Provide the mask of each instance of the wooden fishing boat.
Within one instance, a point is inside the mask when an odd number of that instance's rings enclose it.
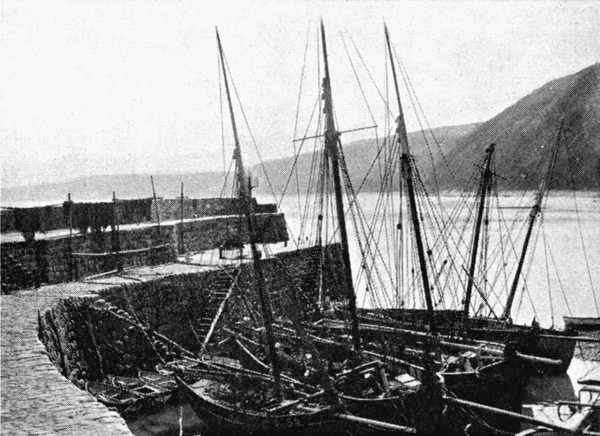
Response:
[[[84,388],[93,395],[99,401],[108,407],[116,410],[120,413],[125,415],[134,413],[141,409],[142,406],[141,397],[135,393],[111,384],[97,381],[87,381]]]
[[[120,376],[108,376],[108,382],[114,386],[130,392],[139,397],[142,407],[147,408],[157,407],[166,403],[172,396],[176,387],[177,386],[169,385],[161,386],[158,384],[149,383],[140,378]]]
[[[564,373],[569,366],[574,353],[576,338],[573,330],[544,329],[535,323],[530,326],[511,323],[511,312],[516,292],[522,279],[522,271],[534,225],[540,212],[560,142],[562,128],[562,124],[548,162],[545,176],[541,180],[529,217],[526,233],[516,270],[501,317],[496,318],[471,316],[470,312],[474,286],[474,277],[477,267],[480,234],[483,221],[483,215],[486,208],[486,197],[492,183],[493,172],[491,166],[495,148],[493,144],[486,149],[478,191],[478,200],[475,226],[473,232],[466,287],[462,310],[450,310],[436,311],[433,315],[431,308],[423,309],[399,309],[389,308],[364,310],[359,314],[366,320],[403,328],[423,331],[429,330],[433,324],[439,333],[451,336],[458,335],[472,339],[510,344],[519,352],[542,358],[530,365],[529,369],[537,372]],[[559,365],[554,364],[556,360],[560,361]]]
[[[166,391],[173,391],[177,389],[177,384],[173,376],[171,376],[157,372],[145,371],[139,370],[138,375],[139,379],[148,384],[159,388]]]
[[[332,378],[335,389],[347,410],[355,414],[373,419],[384,420],[395,425],[410,426],[425,434],[439,430],[439,419],[442,411],[440,378],[436,379],[422,367],[391,358],[384,361],[382,356],[367,352],[356,354],[347,343],[334,341],[312,335],[310,336],[321,359],[327,362],[328,376]],[[291,355],[284,350],[292,353],[296,350],[302,350],[301,340],[292,329],[274,325],[274,331],[276,339],[280,345],[279,357],[285,370],[282,376],[301,385],[318,382],[318,370],[309,364],[293,364],[302,360],[302,351]],[[250,339],[236,332],[236,339],[230,343],[238,344],[239,349],[230,351],[255,363],[258,371],[268,372],[268,366],[263,362],[264,358],[258,341]],[[252,334],[246,329],[245,334]]]
[[[364,373],[369,368],[355,367],[337,382],[342,386],[352,386],[357,394],[344,398],[338,396],[329,379],[322,369],[318,369],[323,387],[319,389],[309,383],[299,382],[288,376],[282,367],[281,357],[277,351],[273,329],[273,317],[269,295],[265,290],[265,280],[255,239],[255,222],[251,207],[251,185],[246,178],[229,89],[226,65],[218,31],[217,40],[221,67],[235,141],[234,159],[236,164],[237,192],[245,207],[244,211],[252,256],[255,289],[262,322],[261,330],[264,334],[269,365],[263,364],[255,357],[253,363],[268,368],[268,374],[248,369],[236,359],[222,354],[221,349],[211,354],[204,345],[198,364],[200,370],[210,370],[201,379],[192,384],[185,381],[183,375],[174,367],[177,382],[198,416],[209,421],[209,425],[226,433],[257,433],[264,434],[325,431],[336,433],[371,429],[414,432],[414,428],[376,420],[369,416],[363,416],[363,411],[385,417],[396,403],[396,389],[390,398],[383,398],[380,391],[372,386],[362,387],[352,375],[363,375],[361,381],[370,379],[371,374]],[[327,62],[324,30],[321,26],[325,66]],[[329,119],[333,119],[329,98]],[[319,365],[321,360],[315,359],[315,365]],[[207,334],[212,335],[213,329]],[[360,416],[354,415],[355,410]]]
[[[542,328],[538,326],[529,326],[509,323],[488,318],[470,317],[466,331],[462,320],[462,312],[457,310],[436,311],[436,325],[440,333],[453,337],[460,336],[476,340],[503,344],[511,343],[517,351],[533,356],[550,359],[551,361],[540,360],[536,362],[530,362],[529,369],[537,372],[550,373],[564,373],[568,368],[573,357],[577,339],[576,332],[570,328],[563,330]],[[427,330],[426,318],[428,312],[424,309],[409,309],[405,310],[391,309],[364,309],[360,311],[362,319],[371,323],[385,324],[401,328],[423,331]],[[553,362],[557,360],[561,363]]]
[[[274,389],[273,382],[265,378],[235,374],[221,374],[199,380],[193,384],[187,384],[183,379],[176,377],[181,390],[198,416],[207,422],[209,428],[218,429],[219,434],[270,434],[324,430],[332,430],[340,425],[333,415],[333,410],[328,407],[321,407],[313,402],[314,410],[306,410],[311,404],[302,404],[278,413],[268,413],[269,409],[298,399],[298,395],[283,388],[283,403],[273,404]],[[265,401],[258,401],[261,394]]]
[[[391,328],[362,323],[360,327],[363,341],[363,349],[381,358],[401,362],[404,368],[411,370],[411,374],[419,380],[426,378],[424,366],[433,365],[436,374],[442,382],[444,391],[460,398],[519,413],[525,385],[527,380],[524,362],[500,344],[482,343],[467,339],[460,340],[442,337],[430,338],[426,333],[407,330],[395,333]],[[452,413],[448,417],[444,417],[442,427],[451,429],[464,428],[466,424],[471,422],[471,418],[458,413]],[[334,337],[336,329],[341,337],[347,334],[347,327],[338,321],[328,321],[329,330],[320,330],[319,334],[328,338]],[[483,414],[489,422],[500,428],[514,430],[514,424],[494,414]],[[436,357],[428,363],[424,362],[429,350],[435,351]],[[319,325],[326,326],[323,320]],[[427,345],[423,341],[430,341]]]
[[[183,357],[183,358],[174,360],[163,364],[159,364],[155,367],[160,374],[173,377],[174,379],[175,373],[187,383],[190,384],[201,379],[206,376],[209,376],[216,372],[222,372],[215,368],[208,368],[196,359],[194,359]]]
[[[192,384],[186,383],[180,376],[175,377],[182,391],[199,417],[208,421],[209,425],[226,434],[276,434],[299,433],[303,434],[324,433],[345,434],[349,431],[363,433],[373,431],[381,432],[391,431],[397,434],[413,434],[413,428],[390,422],[390,416],[398,413],[397,405],[402,401],[414,407],[418,404],[426,406],[427,402],[418,397],[415,387],[405,395],[399,395],[397,389],[392,389],[393,393],[384,398],[377,390],[372,390],[370,395],[340,395],[340,403],[332,405],[327,400],[325,391],[314,386],[287,380],[280,384],[281,398],[276,400],[275,390],[278,389],[273,377],[237,366],[233,367],[223,364],[206,362],[207,369],[216,368],[220,370]],[[344,374],[345,378],[337,380],[336,387],[342,388],[344,384],[356,382],[357,378]],[[351,373],[362,378],[370,368],[365,366]]]
[[[581,317],[567,316],[563,316],[564,323],[566,328],[571,329],[577,331],[596,330],[600,330],[600,317]]]

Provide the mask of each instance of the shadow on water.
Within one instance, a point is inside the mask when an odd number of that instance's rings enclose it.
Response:
[[[554,402],[562,400],[567,401],[577,401],[577,396],[571,378],[566,374],[551,376],[533,376],[529,378],[525,391],[524,403],[531,403]]]
[[[183,427],[183,436],[189,436],[194,435],[207,434],[207,428],[204,422],[197,417],[189,405],[182,399],[180,403],[176,400],[170,402],[160,409],[125,418],[129,429],[137,436],[180,436],[180,417]]]

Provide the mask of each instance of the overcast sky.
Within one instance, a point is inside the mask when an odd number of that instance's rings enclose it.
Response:
[[[333,91],[340,130],[373,124],[344,51],[344,41],[352,50],[351,36],[381,89],[385,86],[383,20],[389,26],[395,48],[405,64],[421,104],[433,126],[484,121],[545,82],[582,69],[600,59],[600,2],[322,2],[132,1],[110,0],[59,2],[47,1],[0,0],[0,152],[3,187],[60,180],[82,175],[136,172],[177,172],[222,168],[218,70],[214,26],[219,26],[228,61],[246,113],[265,159],[291,154],[296,104],[306,42],[309,41],[299,126],[304,126],[317,93],[316,62],[316,33],[319,17],[323,17],[328,34]],[[355,52],[350,53],[378,124],[382,122],[383,104]],[[248,163],[257,162],[239,111],[239,122]],[[418,126],[408,110],[409,130]],[[231,143],[229,132],[225,138],[229,159]],[[348,134],[346,142],[356,138]]]

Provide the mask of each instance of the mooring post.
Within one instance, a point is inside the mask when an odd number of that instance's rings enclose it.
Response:
[[[112,250],[114,254],[113,260],[113,264],[116,268],[119,273],[123,271],[123,267],[120,255],[120,237],[118,229],[118,225],[117,200],[115,191],[113,191],[112,226],[111,224],[112,244]]]
[[[67,199],[68,209],[69,207],[68,214],[69,236],[68,248],[69,258],[69,281],[73,281],[75,278],[74,263],[72,243],[73,229],[73,204],[71,196],[71,193],[68,193]]]
[[[153,178],[152,174],[150,177],[151,185],[152,189],[153,199],[155,206],[156,215],[157,223],[158,233],[160,233],[160,212],[156,194],[156,192]]]
[[[185,183],[181,182],[181,186],[180,207],[180,217],[179,240],[179,254],[183,254],[185,249],[184,244],[183,227],[184,229],[184,184]]]

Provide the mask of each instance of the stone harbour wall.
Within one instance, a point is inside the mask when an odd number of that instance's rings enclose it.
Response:
[[[121,225],[156,221],[157,209],[161,221],[176,220],[181,219],[182,205],[181,198],[168,199],[159,197],[155,201],[151,198],[129,199],[117,199],[115,210]],[[53,205],[25,208],[0,208],[0,222],[1,232],[11,232],[20,231],[20,220],[37,220],[40,230],[46,231],[68,228],[69,218],[72,214],[67,206],[71,203],[66,202],[59,205]],[[187,219],[210,216],[235,215],[241,213],[240,200],[236,198],[225,197],[207,198],[196,199],[183,197],[183,218]],[[258,204],[255,198],[252,198],[254,213],[276,213],[278,207],[274,204]],[[74,202],[74,206],[82,203]]]
[[[65,282],[116,269],[119,261],[123,267],[160,264],[174,260],[177,252],[200,251],[217,248],[230,239],[241,238],[243,243],[248,243],[248,234],[244,219],[236,217],[207,218],[160,226],[148,226],[118,231],[119,249],[124,252],[118,256],[110,254],[113,244],[111,231],[66,237],[31,241],[1,243],[2,293],[8,293],[18,289],[40,286],[45,283],[49,284]],[[256,219],[258,242],[269,243],[287,241],[288,237],[284,214],[257,214]],[[101,256],[84,256],[89,253],[105,253]],[[146,250],[151,247],[161,247],[156,249]]]
[[[38,287],[43,284],[61,283],[112,270],[117,267],[117,261],[125,267],[163,263],[174,259],[172,228],[164,228],[159,234],[153,226],[139,229],[118,231],[121,250],[134,250],[163,245],[165,246],[149,251],[123,253],[118,260],[115,256],[107,254],[100,256],[79,256],[78,253],[106,253],[112,251],[111,231],[64,237],[31,241],[1,243],[2,294],[19,289],[31,287]]]
[[[233,215],[237,215],[243,212],[240,204],[240,200],[236,198],[209,198],[195,199],[183,197],[183,218],[186,219],[212,216]],[[181,219],[182,211],[182,202],[181,198],[167,199],[163,198],[159,198],[152,202],[152,216],[155,220],[157,207],[161,221],[176,220]],[[252,198],[253,210],[256,213],[277,213],[277,206],[274,204],[258,204],[255,198]]]
[[[65,376],[76,382],[101,378],[107,374],[127,375],[136,373],[137,369],[152,369],[158,360],[146,336],[137,329],[107,312],[95,309],[99,299],[112,306],[117,311],[121,309],[138,318],[144,324],[174,340],[190,350],[199,350],[207,329],[202,318],[213,317],[215,308],[210,303],[215,291],[227,291],[237,276],[236,298],[232,299],[223,318],[232,322],[241,316],[241,295],[248,301],[255,300],[254,281],[254,270],[251,263],[247,262],[235,267],[219,268],[207,268],[201,271],[177,274],[139,282],[131,282],[101,289],[94,296],[68,297],[39,315],[40,338],[46,346],[50,358]],[[282,310],[283,293],[287,292],[292,284],[297,291],[303,306],[314,304],[318,295],[319,247],[277,254],[261,261],[265,277],[266,287],[271,296],[275,313]],[[339,245],[330,245],[327,250],[324,283],[331,294],[340,295],[343,291],[336,273],[342,266]]]
[[[249,236],[246,217],[228,216],[215,219],[206,219],[186,222],[176,224],[176,231],[183,240],[183,252],[190,252],[203,251],[220,247],[223,243],[231,241],[238,241],[245,244],[249,243]],[[265,243],[287,242],[289,239],[284,214],[256,214],[255,219],[255,232],[258,242]]]
[[[2,331],[0,345],[0,387],[1,435],[131,435],[126,423],[118,413],[108,409],[90,394],[80,389],[68,380],[58,371],[54,361],[49,359],[49,351],[38,338],[39,326],[38,315],[69,296],[93,292],[99,285],[72,282],[67,284],[46,286],[37,291],[20,291],[14,295],[0,295],[0,330]]]

